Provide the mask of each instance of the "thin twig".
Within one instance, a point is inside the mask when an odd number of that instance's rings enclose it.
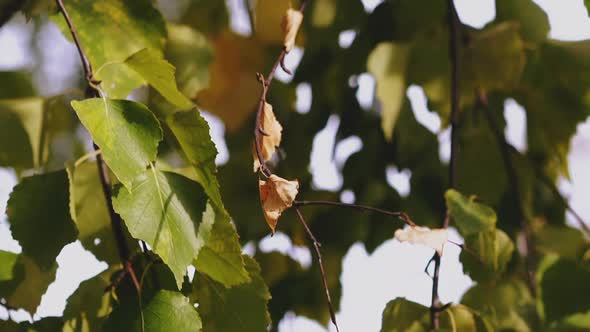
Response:
[[[449,53],[451,65],[451,116],[451,145],[449,169],[449,188],[455,188],[457,180],[456,174],[457,170],[458,142],[459,118],[460,96],[460,89],[459,82],[461,69],[459,56],[460,44],[460,22],[453,0],[448,0],[448,22],[450,38],[449,41]],[[440,311],[441,303],[439,297],[438,290],[441,258],[436,251],[432,259],[435,265],[433,277],[432,294],[430,310],[431,329],[437,329],[440,325]],[[450,218],[448,210],[442,224],[443,228],[449,227]]]
[[[483,91],[479,91],[477,95],[477,102],[482,109],[498,144],[506,173],[508,177],[510,184],[516,198],[516,205],[517,219],[519,220],[524,236],[526,252],[524,254],[527,267],[527,280],[529,288],[534,297],[536,295],[536,280],[535,273],[536,269],[535,259],[536,255],[533,240],[533,235],[529,225],[529,221],[523,210],[523,205],[521,189],[516,169],[511,156],[512,146],[507,142],[488,105],[487,97]]]
[[[320,249],[321,245],[317,240],[306,223],[304,218],[298,207],[294,205],[294,208],[299,220],[305,229],[308,235],[312,241],[317,256],[321,274],[323,285],[325,292],[332,322],[336,328],[337,331],[339,332],[339,328],[336,319],[336,317],[331,298],[328,286],[327,279],[325,271],[323,264],[322,257]]]
[[[553,181],[548,177],[537,169],[536,172],[542,183],[546,185],[551,191],[555,197],[557,197],[560,202],[572,215],[577,222],[580,227],[584,232],[588,236],[590,236],[590,229],[588,225],[585,221],[579,214],[578,212],[574,210],[567,200],[559,191],[557,187]]]
[[[113,231],[117,245],[118,252],[122,263],[125,269],[130,275],[138,292],[140,291],[137,279],[130,262],[129,249],[126,242],[122,227],[122,222],[120,217],[114,210],[111,198],[112,196],[112,188],[109,171],[103,159],[101,154],[97,154],[96,158],[102,190],[105,197]],[[77,32],[65,7],[62,0],[56,0],[57,5],[65,20],[74,41],[80,57],[88,86],[86,93],[86,98],[100,97],[99,82],[94,79],[91,64],[81,45]],[[98,145],[94,144],[94,150],[99,151]]]
[[[254,131],[255,142],[254,146],[257,157],[260,164],[260,170],[264,176],[269,177],[272,173],[266,164],[262,154],[262,141],[264,134],[262,123],[264,107],[266,100],[267,94],[276,72],[279,66],[290,75],[291,71],[287,69],[284,63],[284,59],[287,55],[287,51],[284,47],[283,49],[277,58],[265,80],[263,74],[257,73],[257,79],[262,83],[262,91],[259,100],[256,116],[256,121]],[[304,13],[307,6],[307,0],[303,0],[299,8],[300,13]]]
[[[330,201],[294,201],[293,205],[297,207],[302,206],[316,205],[333,206],[349,208],[357,210],[374,212],[393,217],[397,218],[401,220],[408,225],[413,227],[417,226],[405,212],[395,212],[369,206],[363,205],[343,203]]]

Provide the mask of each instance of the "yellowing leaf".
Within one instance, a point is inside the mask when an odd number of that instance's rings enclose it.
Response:
[[[442,254],[443,249],[448,237],[448,229],[430,229],[426,227],[413,226],[409,228],[403,229],[398,229],[395,233],[395,237],[398,241],[403,242],[408,242],[412,244],[421,244],[427,246],[436,250],[439,255],[443,255]]]
[[[236,132],[256,109],[258,103],[262,85],[256,79],[256,73],[264,64],[264,55],[262,46],[253,39],[242,37],[225,31],[213,41],[215,57],[209,68],[210,83],[208,88],[191,93],[200,107],[218,116],[225,122],[227,132]]]
[[[259,185],[260,197],[265,218],[273,233],[275,232],[277,222],[283,211],[292,206],[293,201],[298,193],[299,185],[298,180],[289,181],[273,174],[269,177],[267,181],[259,180]]]
[[[302,23],[303,19],[303,15],[301,11],[288,8],[284,16],[281,26],[283,30],[284,36],[284,40],[283,44],[285,49],[287,53],[291,51],[295,44],[295,40],[299,29]]]
[[[274,114],[272,106],[271,104],[265,102],[263,110],[263,114],[261,126],[264,131],[268,136],[264,135],[261,137],[261,141],[262,155],[265,161],[270,160],[276,149],[280,144],[282,137],[282,126],[277,120]],[[254,172],[257,172],[258,168],[261,166],[257,157],[254,153]]]
[[[376,95],[381,103],[381,124],[386,139],[389,141],[393,138],[393,131],[405,97],[406,87],[406,68],[409,56],[410,47],[408,45],[384,42],[379,44],[370,54],[367,61],[367,67],[369,71],[376,79]]]
[[[291,0],[256,0],[255,3],[254,13],[255,17],[255,38],[260,41],[266,44],[279,44],[283,43],[284,35],[283,31],[278,28],[282,25],[283,16],[290,7],[291,9]]]

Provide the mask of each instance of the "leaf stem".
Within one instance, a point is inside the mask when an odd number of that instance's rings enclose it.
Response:
[[[294,208],[299,220],[303,226],[312,242],[317,256],[318,262],[320,269],[321,276],[327,300],[331,318],[332,322],[336,328],[337,332],[339,332],[339,328],[337,322],[336,317],[331,298],[327,281],[325,270],[323,264],[322,257],[320,249],[321,245],[317,240],[312,232],[308,226],[301,212],[297,206],[294,206]]]
[[[369,206],[363,205],[343,203],[330,201],[294,201],[292,205],[296,207],[305,206],[316,205],[333,206],[340,207],[349,208],[357,210],[374,212],[393,217],[395,217],[401,220],[405,223],[410,226],[415,227],[416,225],[411,219],[405,212],[395,212]]]
[[[113,231],[116,242],[119,255],[125,270],[129,273],[138,293],[140,292],[139,283],[130,262],[130,258],[129,249],[127,245],[123,231],[121,218],[114,210],[112,202],[112,183],[110,179],[109,171],[100,153],[97,153],[96,157],[100,181],[103,193],[105,197]],[[91,64],[81,45],[77,32],[65,7],[62,0],[55,0],[58,8],[65,20],[73,39],[79,54],[82,63],[85,76],[88,86],[85,94],[87,98],[100,97],[99,81],[94,80]],[[100,151],[99,147],[94,143],[93,145],[95,152]]]
[[[451,147],[449,169],[449,188],[455,188],[457,183],[457,162],[460,101],[460,78],[461,66],[459,54],[460,48],[459,40],[461,31],[461,24],[453,0],[448,0],[448,25],[450,37],[449,40],[449,53],[451,65],[451,113],[450,117],[451,123]],[[434,268],[430,313],[431,329],[438,329],[440,325],[440,308],[441,304],[438,292],[441,258],[439,254],[435,251],[432,261],[434,261]],[[442,228],[448,228],[450,221],[448,210],[442,224]]]
[[[287,51],[284,47],[275,61],[269,73],[265,79],[263,75],[257,72],[257,79],[262,83],[262,91],[259,99],[259,103],[257,109],[254,132],[255,142],[254,147],[260,166],[260,171],[264,176],[269,177],[273,174],[266,164],[262,154],[262,137],[264,134],[262,123],[264,106],[266,102],[267,94],[279,65],[286,73],[291,74],[290,70],[284,65],[284,59],[287,55]],[[299,10],[303,14],[307,6],[307,0],[302,0]]]

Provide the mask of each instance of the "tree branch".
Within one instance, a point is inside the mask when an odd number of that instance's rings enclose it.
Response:
[[[329,201],[294,201],[292,205],[296,207],[305,206],[316,205],[331,206],[349,208],[357,210],[374,212],[393,217],[397,218],[401,220],[408,225],[413,227],[417,226],[405,212],[397,212],[389,211],[369,206],[363,205],[351,204]]]
[[[259,99],[259,103],[257,108],[255,128],[254,130],[255,144],[254,144],[257,157],[260,164],[260,170],[264,176],[269,177],[272,173],[266,164],[262,154],[262,138],[265,134],[262,125],[263,111],[267,96],[268,90],[273,80],[275,73],[279,66],[287,73],[291,74],[290,70],[285,67],[284,60],[287,54],[287,51],[284,47],[283,49],[275,61],[269,73],[265,79],[263,75],[257,72],[257,77],[262,85],[262,91]],[[307,6],[307,0],[302,0],[299,10],[303,14]]]
[[[116,242],[119,255],[125,271],[129,274],[138,292],[140,291],[139,284],[136,276],[129,260],[130,258],[129,249],[127,245],[123,231],[121,218],[114,210],[111,198],[112,196],[112,183],[110,179],[108,167],[105,164],[101,154],[97,154],[97,163],[100,181],[103,193],[105,197],[113,231]],[[81,45],[77,32],[65,7],[62,0],[56,0],[58,8],[65,20],[74,41],[80,57],[88,86],[86,93],[86,98],[100,97],[99,81],[94,80],[91,64]],[[100,148],[95,144],[93,144],[95,151],[98,152]]]
[[[516,205],[517,217],[520,222],[522,230],[524,234],[525,244],[526,251],[524,253],[527,269],[527,282],[532,295],[536,296],[536,283],[535,270],[536,272],[535,261],[536,251],[534,245],[532,232],[530,228],[529,221],[523,210],[523,205],[521,189],[516,169],[513,163],[511,152],[513,148],[506,140],[499,126],[495,120],[488,104],[487,97],[483,91],[479,91],[477,98],[478,103],[482,108],[499,147],[505,170],[512,188],[516,197]]]
[[[461,66],[459,55],[460,47],[459,43],[461,24],[453,0],[448,0],[448,24],[450,37],[449,40],[449,53],[451,65],[451,113],[450,117],[451,123],[451,147],[449,169],[449,188],[456,188],[458,140],[460,97],[460,74]],[[436,251],[432,259],[435,263],[433,278],[432,293],[430,311],[431,329],[437,329],[441,325],[439,320],[441,303],[438,292],[441,258]],[[447,214],[443,220],[442,227],[445,228],[449,227],[450,217],[447,210]]]
[[[305,229],[309,237],[312,241],[318,260],[322,280],[329,308],[332,323],[335,325],[337,331],[339,332],[339,328],[336,319],[335,313],[332,302],[328,286],[325,270],[323,264],[321,253],[320,249],[321,245],[317,240],[306,223],[304,218],[298,207],[294,205],[294,208],[299,220]]]

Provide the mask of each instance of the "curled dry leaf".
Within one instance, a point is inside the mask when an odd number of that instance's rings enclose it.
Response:
[[[405,229],[400,229],[396,230],[395,234],[395,238],[401,242],[408,242],[412,244],[420,244],[425,245],[436,250],[439,255],[442,255],[443,248],[447,240],[448,236],[448,229],[430,229],[426,227],[413,226]]]
[[[283,211],[292,206],[293,201],[298,193],[299,185],[298,180],[289,181],[273,174],[266,181],[262,180],[259,180],[259,189],[261,202],[264,215],[267,222],[273,233],[275,232],[277,222]]]
[[[302,23],[303,19],[303,12],[289,8],[284,15],[283,20],[281,26],[283,30],[284,38],[284,47],[287,53],[292,50],[295,44],[295,40],[299,29]]]
[[[270,160],[276,149],[280,144],[282,136],[282,127],[275,117],[272,106],[269,103],[265,102],[263,109],[263,114],[261,126],[263,130],[267,135],[263,135],[261,138],[262,155],[265,161]],[[254,172],[257,172],[261,165],[260,164],[254,148]]]

